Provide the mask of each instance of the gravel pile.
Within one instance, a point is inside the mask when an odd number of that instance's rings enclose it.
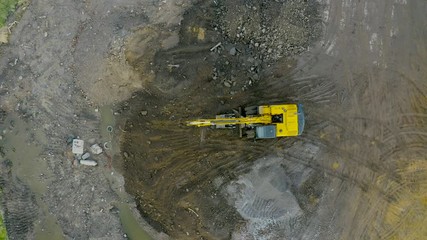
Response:
[[[275,60],[279,58],[293,56],[304,52],[309,46],[314,41],[320,36],[321,28],[321,22],[318,11],[319,5],[317,1],[311,0],[278,0],[274,1],[258,0],[242,0],[232,1],[218,0],[216,3],[216,17],[217,17],[215,29],[228,38],[230,42],[243,44],[247,46],[256,53],[255,58],[259,58],[263,60]]]

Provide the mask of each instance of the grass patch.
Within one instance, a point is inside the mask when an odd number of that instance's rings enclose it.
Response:
[[[20,0],[0,0],[0,28],[4,26],[6,22],[8,16],[15,11],[17,5]]]
[[[0,213],[0,239],[5,240],[7,240],[8,239],[7,234],[6,228],[4,224],[2,215]]]
[[[3,216],[3,211],[0,210],[0,239],[3,240],[8,240],[7,232],[6,227],[4,223]],[[3,195],[2,197],[3,192],[2,190],[2,186],[0,186],[0,202],[2,202],[2,199]]]

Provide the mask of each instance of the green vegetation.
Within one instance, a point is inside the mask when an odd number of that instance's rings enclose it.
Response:
[[[8,239],[7,234],[6,228],[4,224],[2,215],[0,213],[0,239],[5,240],[7,240]]]
[[[0,28],[3,27],[6,21],[9,14],[13,12],[16,8],[17,3],[18,5],[19,0],[0,0]]]
[[[8,239],[7,235],[6,226],[4,224],[3,217],[3,213],[1,210],[0,215],[0,240],[6,240]],[[2,187],[0,187],[0,201],[2,200],[2,196],[3,192],[2,191]]]

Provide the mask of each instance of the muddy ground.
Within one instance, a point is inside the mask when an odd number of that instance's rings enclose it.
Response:
[[[427,59],[425,1],[387,0],[367,1],[265,1],[259,0],[217,1],[67,1],[33,0],[26,8],[22,17],[15,19],[8,45],[1,46],[0,72],[1,112],[2,206],[10,239],[133,239],[145,239],[147,234],[156,239],[310,239],[422,239],[427,233],[425,216],[427,212],[425,189],[427,165],[425,161],[426,125],[426,91]],[[301,137],[254,142],[239,138],[236,131],[188,128],[184,124],[185,120],[211,116],[244,105],[290,101],[304,103],[306,113],[306,130]],[[104,154],[91,157],[99,163],[97,167],[81,166],[74,158],[66,139],[83,138],[88,144],[97,143],[104,147]]]

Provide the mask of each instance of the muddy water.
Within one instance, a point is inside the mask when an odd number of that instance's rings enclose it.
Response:
[[[49,213],[47,205],[42,201],[42,195],[46,192],[48,183],[52,175],[47,166],[46,160],[41,156],[43,150],[42,146],[47,144],[47,140],[43,133],[40,129],[35,129],[29,124],[22,120],[16,115],[12,114],[6,118],[5,123],[1,128],[3,133],[4,140],[0,143],[4,149],[5,154],[4,158],[12,161],[12,173],[13,179],[18,179],[24,182],[35,195],[36,202],[39,208],[40,221],[36,222],[35,229],[35,240],[50,239],[63,239],[63,233],[60,227],[57,223],[57,219]]]
[[[102,140],[104,146],[103,147],[107,149],[110,153],[114,154],[118,152],[119,149],[117,145],[112,143],[114,135],[114,134],[117,129],[115,129],[115,118],[114,113],[112,109],[112,106],[108,105],[104,106],[103,105],[100,109],[101,121],[100,125],[100,129]]]
[[[64,239],[62,230],[60,226],[58,224],[56,217],[50,214],[46,216],[45,216],[44,220],[39,222],[36,226],[35,239],[38,240],[53,239],[57,240]],[[47,208],[45,207],[44,206],[43,212],[47,212]]]
[[[134,240],[150,240],[151,238],[140,226],[138,222],[134,217],[127,204],[123,203],[118,203],[120,204],[116,204],[116,205],[119,210],[119,214],[123,228],[129,239]]]
[[[138,221],[134,216],[125,202],[127,202],[130,196],[120,189],[113,188],[120,197],[121,202],[116,204],[116,206],[119,210],[119,214],[122,226],[128,238],[132,240],[136,239],[141,240],[150,240],[151,238],[148,234],[140,225]],[[119,153],[120,149],[117,140],[116,136],[121,130],[115,127],[116,122],[113,107],[109,105],[100,107],[100,112],[101,118],[100,127],[101,135],[104,146],[103,146],[107,153],[112,156]],[[107,175],[110,181],[114,183],[114,178],[110,173],[109,169],[107,169]]]
[[[23,121],[15,116],[9,116],[6,120],[6,129],[3,129],[4,135],[4,140],[3,144],[6,154],[6,158],[9,158],[13,162],[12,172],[13,176],[18,178],[25,182],[36,194],[43,194],[46,190],[46,184],[40,181],[41,176],[49,174],[46,163],[42,159],[38,158],[42,151],[40,143],[44,143],[46,140],[44,137],[42,132],[37,129],[33,129]]]
[[[41,129],[33,129],[31,125],[22,120],[16,115],[10,115],[5,119],[4,124],[0,126],[3,135],[3,139],[0,144],[3,148],[5,154],[4,159],[10,159],[12,163],[12,174],[14,179],[18,179],[26,184],[34,195],[39,210],[40,220],[35,223],[35,234],[34,239],[38,240],[51,239],[64,239],[64,235],[62,230],[57,221],[56,217],[49,213],[48,206],[43,202],[42,197],[47,190],[47,186],[52,178],[52,173],[48,168],[46,160],[43,157],[43,146],[48,145],[48,141]],[[115,191],[121,197],[121,202],[116,205],[120,212],[121,223],[129,239],[151,239],[138,222],[125,202],[129,201],[129,195],[122,191]],[[111,105],[100,108],[101,119],[100,128],[103,142],[108,146],[107,153],[113,157],[119,150],[119,145],[114,143],[115,131],[115,120]],[[106,175],[111,177],[112,182],[111,170],[106,168]]]

